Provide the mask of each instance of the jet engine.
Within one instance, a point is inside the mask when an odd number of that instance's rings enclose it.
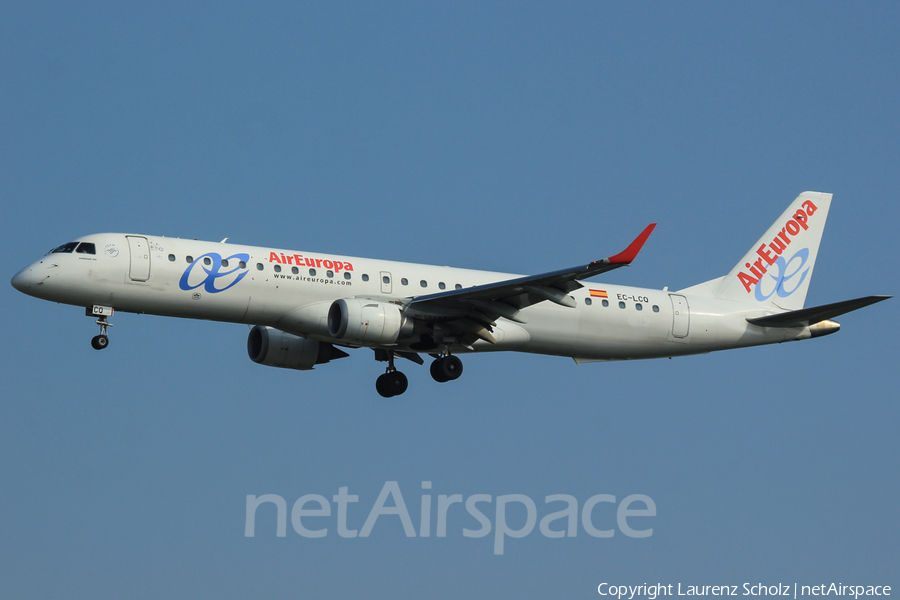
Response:
[[[271,327],[254,326],[249,333],[247,344],[248,354],[251,360],[262,365],[301,370],[310,370],[317,364],[324,364],[331,360],[345,357],[349,355],[331,344],[316,341],[293,335]]]
[[[327,322],[329,333],[334,338],[365,344],[391,344],[402,338],[412,336],[415,329],[413,320],[403,315],[399,306],[378,301],[352,298],[334,301],[329,309]]]

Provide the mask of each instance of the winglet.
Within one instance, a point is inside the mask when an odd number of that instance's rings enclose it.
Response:
[[[608,258],[609,263],[614,264],[629,264],[634,260],[644,244],[656,226],[656,223],[650,223],[643,231],[624,251]]]

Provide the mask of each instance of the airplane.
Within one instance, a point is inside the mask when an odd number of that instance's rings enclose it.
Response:
[[[11,283],[18,291],[45,300],[83,307],[101,329],[90,343],[98,350],[108,347],[108,319],[116,311],[247,324],[251,327],[247,343],[249,358],[262,365],[301,370],[349,356],[345,350],[368,347],[387,367],[376,381],[376,392],[387,398],[405,393],[409,379],[394,366],[399,357],[423,365],[423,354],[432,356],[431,377],[441,384],[459,378],[464,367],[459,354],[495,351],[511,351],[570,357],[577,363],[672,357],[813,338],[835,333],[841,326],[830,319],[891,297],[870,296],[809,308],[803,308],[833,194],[803,191],[727,275],[677,291],[637,288],[585,280],[631,264],[657,224],[649,224],[623,252],[587,264],[530,276],[260,247],[144,235],[107,233],[82,237],[57,247],[13,276]]]

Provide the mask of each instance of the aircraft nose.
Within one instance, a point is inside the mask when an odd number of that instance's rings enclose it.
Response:
[[[34,268],[30,266],[19,271],[11,280],[11,285],[16,289],[22,292],[27,292],[28,289],[34,285],[35,279]]]

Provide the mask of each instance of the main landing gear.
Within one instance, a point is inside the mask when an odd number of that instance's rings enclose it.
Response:
[[[408,378],[401,372],[397,370],[394,365],[394,356],[392,351],[388,351],[388,355],[387,359],[389,364],[385,373],[379,376],[376,380],[376,391],[383,397],[387,398],[403,394],[407,390],[408,384]]]
[[[408,378],[402,372],[394,370],[395,371],[389,371],[383,374],[376,379],[376,391],[383,397],[388,398],[402,394],[407,390],[408,384]]]
[[[434,360],[431,365],[430,370],[431,375],[434,380],[441,383],[451,381],[459,378],[463,370],[463,365],[461,360],[456,356],[448,354]]]
[[[376,390],[383,397],[387,398],[403,394],[408,388],[408,380],[406,376],[395,368],[394,363],[395,356],[393,351],[387,350],[376,350],[376,359],[380,361],[388,361],[388,366],[385,373],[376,378]],[[441,383],[451,381],[459,378],[463,370],[463,363],[457,356],[446,354],[437,355],[430,368],[430,372],[434,380]],[[424,362],[418,354],[408,353],[400,353],[400,355],[420,364]]]
[[[105,349],[109,345],[109,341],[107,333],[107,328],[112,326],[112,324],[108,323],[106,316],[100,316],[96,322],[100,327],[100,334],[92,338],[91,345],[94,349],[99,350]]]

